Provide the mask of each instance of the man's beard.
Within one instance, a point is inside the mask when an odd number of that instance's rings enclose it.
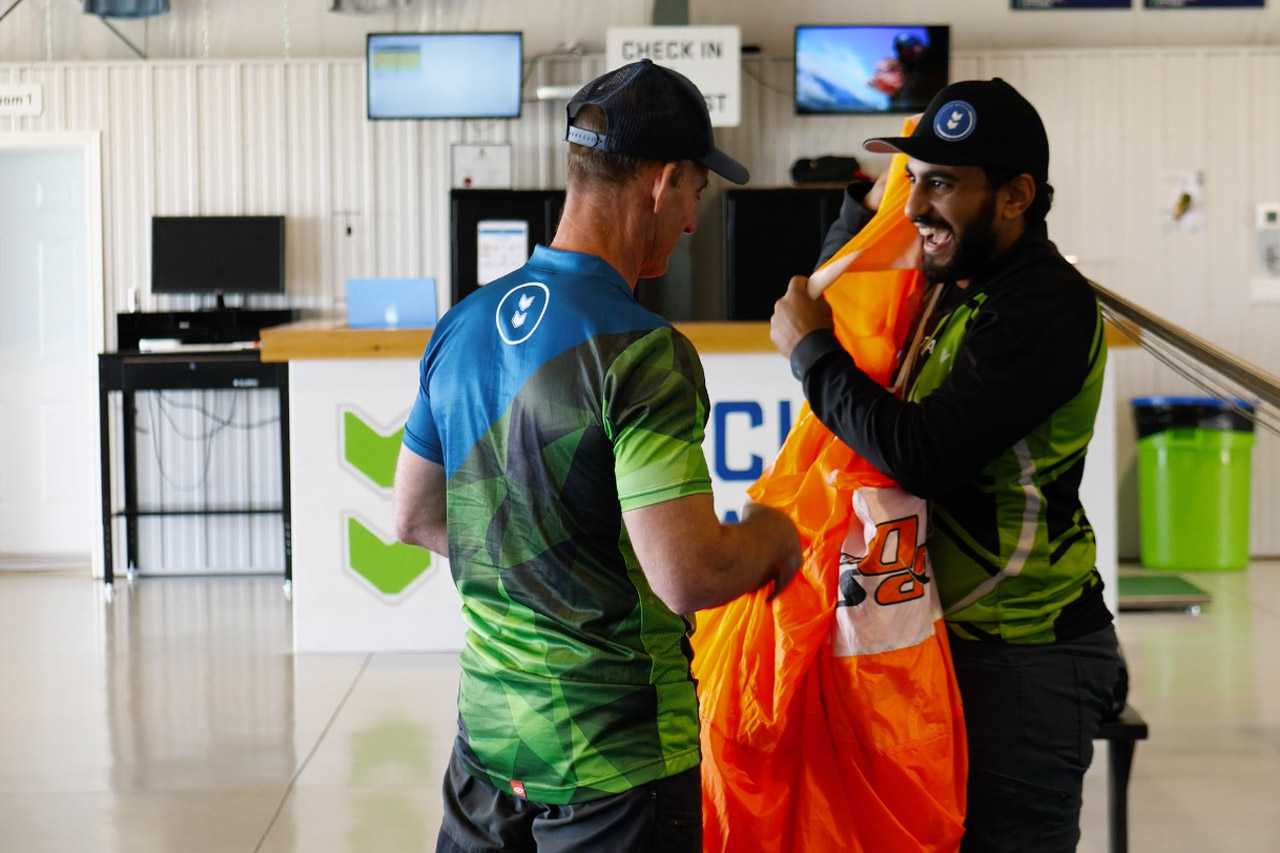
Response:
[[[979,209],[972,219],[958,230],[953,230],[954,251],[950,260],[940,264],[926,254],[923,259],[922,270],[927,280],[931,283],[963,281],[972,278],[989,262],[996,244],[996,235],[992,225],[995,214],[995,192],[989,192]],[[946,227],[943,223],[921,220],[921,224]]]

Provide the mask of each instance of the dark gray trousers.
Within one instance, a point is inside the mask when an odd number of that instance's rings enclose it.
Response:
[[[695,768],[601,799],[569,805],[541,804],[518,798],[466,773],[454,751],[444,781],[444,818],[437,842],[436,853],[600,853],[701,853],[702,841],[700,767]]]
[[[1122,699],[1122,663],[1113,626],[1105,629],[1068,642],[1034,646],[975,642],[952,638],[951,646],[959,688],[962,696],[969,749],[968,805],[961,853],[1072,853],[1079,839],[1082,781],[1093,755],[1093,741],[1100,723]]]

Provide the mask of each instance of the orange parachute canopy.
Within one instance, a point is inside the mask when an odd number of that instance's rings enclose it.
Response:
[[[831,434],[805,404],[777,459],[748,492],[754,500],[787,511],[800,531],[805,566],[782,595],[768,603],[765,589],[700,614],[694,643],[702,725],[704,850],[710,853],[786,853],[955,851],[962,833],[967,759],[961,708],[939,603],[924,550],[924,501],[907,494]],[[923,280],[915,265],[920,237],[903,213],[908,191],[903,154],[894,159],[878,214],[827,265],[833,267],[855,257],[824,293],[833,310],[837,337],[862,370],[887,387],[908,330],[922,302]]]

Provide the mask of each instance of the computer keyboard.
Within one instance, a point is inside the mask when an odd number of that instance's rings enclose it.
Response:
[[[166,338],[141,338],[138,343],[139,352],[230,351],[252,349],[258,347],[258,341],[244,341],[209,343],[184,343],[178,339]]]

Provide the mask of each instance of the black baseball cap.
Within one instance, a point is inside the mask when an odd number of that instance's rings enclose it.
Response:
[[[691,160],[737,184],[746,184],[750,174],[743,165],[715,147],[713,129],[704,97],[690,79],[671,69],[643,59],[608,72],[587,84],[572,97],[567,106],[568,123],[565,140],[612,154],[637,156],[667,162]],[[586,104],[599,106],[606,116],[606,128],[603,134],[572,126],[573,119]]]
[[[866,150],[881,153],[902,152],[915,159],[937,165],[998,167],[1029,174],[1039,182],[1047,181],[1049,156],[1048,140],[1043,124],[1035,108],[1009,84],[998,77],[988,81],[970,80],[948,85],[934,96],[910,137],[869,138],[863,145]]]

